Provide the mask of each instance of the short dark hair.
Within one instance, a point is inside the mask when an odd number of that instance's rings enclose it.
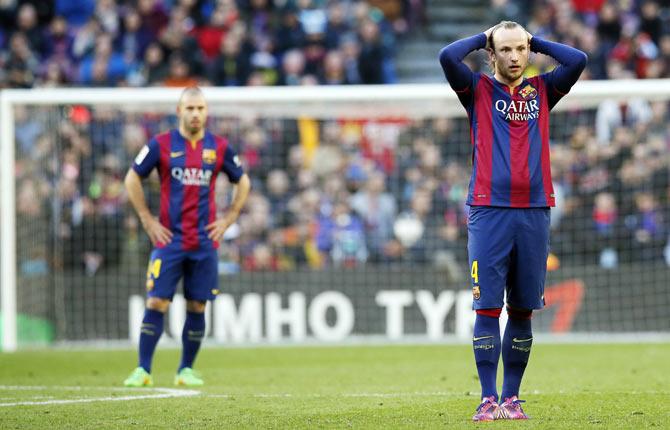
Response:
[[[181,94],[179,101],[181,102],[182,99],[187,95],[191,96],[194,95],[203,95],[202,91],[199,87],[195,86],[191,86],[184,88],[184,89]]]

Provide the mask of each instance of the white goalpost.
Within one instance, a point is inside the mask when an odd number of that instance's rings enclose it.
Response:
[[[244,157],[256,157],[260,188],[254,204],[271,207],[278,200],[289,221],[279,221],[273,212],[263,233],[255,231],[252,220],[240,222],[241,233],[224,251],[219,267],[226,286],[220,309],[237,312],[237,320],[220,324],[229,330],[245,318],[241,308],[257,313],[258,325],[247,317],[246,324],[257,328],[251,341],[305,340],[293,331],[299,325],[308,338],[316,338],[313,325],[324,333],[337,325],[338,312],[345,308],[348,319],[339,339],[355,336],[384,336],[391,340],[421,335],[434,340],[460,332],[453,321],[457,297],[468,298],[468,269],[459,250],[464,242],[462,212],[454,197],[469,173],[469,135],[465,111],[448,85],[426,85],[272,88],[204,88],[212,120]],[[61,143],[64,127],[74,121],[66,109],[83,105],[93,117],[98,109],[107,109],[108,126],[122,137],[128,122],[147,132],[168,124],[181,90],[160,88],[126,89],[63,88],[59,89],[3,90],[0,95],[0,301],[2,316],[1,351],[14,352],[21,344],[19,324],[47,323],[52,329],[51,341],[128,339],[129,305],[142,291],[143,244],[133,235],[132,214],[119,210],[117,224],[93,222],[86,230],[86,213],[65,219],[59,179],[69,147]],[[636,200],[646,193],[653,197],[659,215],[669,204],[664,182],[651,181],[649,187],[607,186],[589,188],[580,182],[560,187],[573,212],[564,211],[554,234],[558,242],[552,252],[561,263],[550,275],[553,306],[539,322],[547,333],[669,333],[668,323],[661,320],[661,307],[670,304],[670,276],[664,255],[636,240],[636,231],[628,232],[637,212]],[[305,235],[295,214],[281,204],[309,204],[312,192],[320,196],[321,208],[335,206],[338,200],[328,201],[333,176],[342,176],[337,195],[355,196],[372,173],[369,164],[384,172],[387,191],[397,206],[396,217],[414,208],[410,191],[429,170],[434,176],[427,186],[436,197],[444,189],[452,190],[434,200],[425,228],[434,224],[434,235],[428,231],[418,257],[417,245],[394,242],[398,255],[373,257],[376,248],[368,242],[366,252],[341,263],[336,251],[318,243],[316,235],[296,244],[277,236]],[[588,178],[600,165],[586,165],[584,172],[569,172],[571,156],[583,154],[570,140],[583,129],[593,139],[596,117],[604,102],[623,105],[638,99],[652,111],[654,103],[670,104],[670,80],[580,81],[552,112],[552,145],[558,148],[556,172]],[[616,156],[598,154],[608,181],[618,182],[630,164],[650,165],[659,171],[670,168],[668,152],[658,152],[650,116],[622,126],[633,129],[639,149],[614,146],[620,153]],[[95,144],[78,160],[81,175],[71,181],[72,193],[92,196],[72,202],[74,214],[100,196],[96,188],[105,181],[102,158],[94,158]],[[600,230],[592,228],[591,211],[579,212],[579,206],[591,208],[602,193],[611,194],[620,205],[617,242],[598,248]],[[107,234],[114,224],[123,229],[114,264],[97,245],[81,248],[76,231],[89,240],[100,232]],[[40,190],[44,212],[30,219],[17,209],[17,195],[23,185]],[[265,187],[269,171],[284,171],[291,186],[282,200],[273,198]],[[105,141],[93,118],[73,127],[78,134],[99,133],[106,148],[125,143]],[[17,109],[21,110],[20,124],[32,121],[41,134],[17,139]],[[35,161],[29,152],[43,136],[52,152]],[[325,165],[336,158],[339,164],[326,172],[305,160],[309,150]],[[212,335],[218,342],[250,342],[241,330],[232,339],[219,332]],[[429,169],[430,162],[426,147],[435,148],[443,164]],[[115,154],[125,170],[128,155],[120,149],[104,150]],[[270,266],[259,267],[262,253],[271,252]],[[30,175],[42,169],[49,170],[36,185]],[[667,243],[670,215],[662,221]],[[302,128],[304,119],[310,121],[312,134]],[[639,308],[628,316],[626,303]],[[294,161],[292,148],[301,155],[300,162]],[[316,211],[313,224],[325,215]],[[310,254],[310,246],[318,248],[319,255]],[[439,121],[449,120],[446,132]],[[605,163],[619,157],[622,164]],[[407,291],[390,297],[388,291]],[[627,285],[635,279],[643,286]],[[264,135],[258,144],[254,133]],[[61,235],[65,227],[75,232]],[[31,200],[27,190],[21,198]]]

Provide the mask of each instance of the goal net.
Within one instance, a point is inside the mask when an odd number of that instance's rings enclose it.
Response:
[[[229,229],[219,251],[219,295],[208,309],[209,342],[232,343],[335,341],[375,338],[389,341],[467,339],[472,327],[470,276],[466,251],[466,196],[471,166],[470,132],[464,110],[447,84],[398,86],[204,89],[210,105],[209,129],[227,138],[238,153],[254,186],[240,221]],[[56,89],[3,91],[0,130],[2,134],[0,229],[3,350],[30,343],[135,339],[141,317],[150,244],[126,198],[122,180],[135,155],[152,135],[176,126],[175,108],[179,90],[155,89]],[[533,319],[538,332],[552,334],[607,333],[668,333],[670,299],[669,120],[670,82],[663,80],[581,82],[555,108],[551,118],[552,170],[558,205],[552,212],[552,237],[545,297],[548,306]],[[180,338],[184,298],[179,294],[171,307],[166,337]],[[148,199],[155,214],[160,188],[155,176],[144,183]],[[231,186],[222,178],[217,187],[220,211],[230,199]]]

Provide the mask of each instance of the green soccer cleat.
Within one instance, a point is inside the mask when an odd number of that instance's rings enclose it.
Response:
[[[153,380],[152,376],[141,367],[137,367],[131,374],[124,382],[124,386],[129,387],[153,387]]]
[[[177,386],[188,386],[186,387],[200,386],[204,385],[204,381],[199,376],[192,368],[182,368],[174,378],[174,385]]]

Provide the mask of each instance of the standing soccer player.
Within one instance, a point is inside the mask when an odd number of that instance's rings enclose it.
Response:
[[[534,37],[516,22],[503,21],[485,32],[450,44],[440,51],[440,62],[447,79],[467,111],[470,123],[473,152],[473,170],[466,203],[470,206],[468,224],[468,248],[473,294],[473,307],[476,311],[473,342],[474,354],[482,390],[482,401],[473,417],[473,421],[488,421],[496,419],[527,419],[518,399],[520,383],[529,358],[532,342],[531,319],[532,311],[544,307],[544,287],[549,241],[550,207],[555,205],[550,169],[549,150],[549,112],[577,81],[586,64],[587,58],[583,52],[568,46]],[[551,72],[531,78],[523,77],[531,51],[551,56],[561,64]],[[493,70],[493,76],[472,72],[462,61],[469,52],[486,47]],[[501,351],[503,360],[504,378],[500,405],[496,383],[496,375]],[[508,321],[501,343],[499,321],[506,292]]]
[[[182,386],[203,386],[203,380],[193,372],[193,363],[198,352],[205,330],[205,309],[207,300],[213,300],[218,292],[217,250],[219,241],[228,227],[238,218],[250,189],[250,180],[243,171],[238,157],[225,139],[214,135],[205,129],[207,117],[207,104],[201,90],[195,86],[183,90],[177,109],[179,128],[157,135],[140,151],[125,178],[125,185],[130,199],[154,247],[151,255],[146,279],[147,301],[139,341],[139,365],[124,382],[125,386],[133,387],[152,386],[151,367],[154,351],[162,333],[164,316],[174,295],[178,281],[183,277],[187,312],[182,335],[183,349],[180,364],[173,383]],[[232,183],[236,184],[233,200],[224,217],[216,219],[215,186],[218,172],[224,172]],[[160,213],[158,218],[151,214],[145,200],[142,181],[155,167],[158,171],[160,182]]]

